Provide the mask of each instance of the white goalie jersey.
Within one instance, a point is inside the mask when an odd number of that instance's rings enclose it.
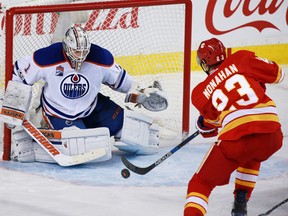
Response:
[[[127,93],[131,87],[133,82],[133,78],[127,74],[125,70],[115,63],[112,54],[107,50],[96,45],[92,44],[90,52],[82,66],[80,71],[76,72],[71,66],[69,61],[64,54],[61,41],[59,42],[38,50],[34,52],[31,56],[24,57],[15,62],[13,76],[13,80],[25,83],[31,85],[42,79],[45,83],[41,99],[42,106],[45,112],[50,115],[55,115],[65,119],[72,120],[88,116],[96,106],[97,102],[97,95],[99,92],[102,84],[107,85],[113,89],[120,92]]]

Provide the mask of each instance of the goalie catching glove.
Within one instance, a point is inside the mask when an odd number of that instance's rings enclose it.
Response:
[[[218,135],[218,128],[208,127],[210,126],[205,125],[205,121],[203,116],[201,115],[200,115],[196,123],[196,128],[204,138],[206,138],[213,137]]]
[[[125,99],[125,103],[132,102],[132,103],[136,103],[136,106],[141,106],[141,105],[145,108],[150,111],[156,112],[161,111],[167,109],[168,105],[168,101],[166,96],[162,90],[161,86],[159,82],[160,81],[154,81],[153,85],[143,89],[140,89],[138,85],[137,88],[130,90],[127,94]]]

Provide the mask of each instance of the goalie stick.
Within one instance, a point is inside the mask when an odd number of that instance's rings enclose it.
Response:
[[[277,208],[286,203],[287,201],[288,203],[288,198],[286,198],[286,199],[276,205],[269,210],[265,213],[263,213],[257,216],[267,216],[268,215]]]
[[[198,130],[184,140],[179,144],[155,162],[149,166],[147,167],[139,167],[135,165],[128,161],[126,157],[122,156],[121,159],[123,163],[127,168],[133,172],[141,175],[145,175],[146,174],[153,169],[159,165],[168,158],[193,139],[199,134],[199,132]]]
[[[27,133],[44,149],[59,165],[64,166],[71,166],[81,164],[92,160],[97,159],[105,155],[107,153],[106,152],[104,148],[76,155],[71,156],[63,154],[56,148],[55,148],[49,140],[28,120],[24,119],[22,126]]]

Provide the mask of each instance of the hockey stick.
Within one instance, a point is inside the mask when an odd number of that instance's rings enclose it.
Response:
[[[263,213],[257,216],[267,216],[268,215],[277,208],[286,203],[287,201],[288,203],[288,198],[286,198],[286,199],[276,205],[269,210],[265,213]]]
[[[184,140],[163,156],[155,162],[149,166],[147,167],[139,167],[135,165],[134,165],[130,162],[123,156],[122,155],[121,159],[123,163],[127,168],[135,173],[142,175],[144,175],[159,165],[168,158],[193,139],[199,134],[199,133],[198,129],[197,131]]]
[[[49,140],[28,120],[24,119],[22,126],[27,133],[44,149],[59,165],[64,166],[71,166],[81,164],[92,160],[97,159],[105,155],[106,154],[106,150],[104,148],[76,155],[71,156],[63,154],[55,148]]]

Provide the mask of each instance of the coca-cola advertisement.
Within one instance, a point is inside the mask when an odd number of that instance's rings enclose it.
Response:
[[[231,46],[255,45],[268,44],[288,43],[288,1],[282,0],[227,0],[223,1],[211,0],[207,1],[193,1],[193,33],[194,45],[198,44],[202,39],[202,38],[215,36],[220,38]]]

